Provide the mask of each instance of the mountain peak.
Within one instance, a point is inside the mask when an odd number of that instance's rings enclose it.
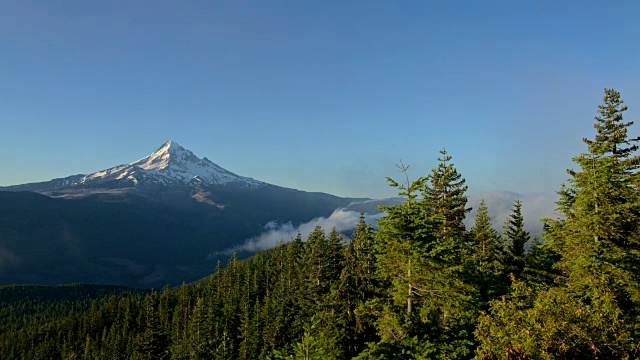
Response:
[[[158,170],[167,168],[170,164],[174,164],[188,162],[197,162],[201,160],[190,151],[187,150],[174,141],[168,140],[164,144],[151,154],[139,160],[129,164],[130,165],[139,167],[146,170]]]
[[[176,142],[171,140],[167,140],[153,153],[173,153],[177,151],[184,150],[186,150]]]
[[[245,187],[259,187],[265,184],[259,181],[237,175],[219,166],[206,158],[200,158],[174,141],[168,140],[154,152],[147,156],[129,164],[114,167],[85,176],[78,181],[74,181],[72,185],[92,185],[116,182],[120,186],[125,186],[147,184],[172,185],[186,185],[191,186],[200,184],[211,185],[222,185],[233,184]]]

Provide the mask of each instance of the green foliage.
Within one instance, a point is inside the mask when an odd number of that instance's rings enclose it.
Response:
[[[481,302],[487,302],[506,292],[506,284],[507,260],[505,252],[505,248],[500,235],[492,226],[491,220],[486,204],[483,199],[479,206],[473,227],[470,231],[471,243],[471,255],[469,258],[475,270],[473,280],[479,290]]]
[[[521,276],[521,280],[532,286],[536,286],[540,288],[545,288],[554,284],[559,272],[555,269],[555,264],[558,262],[559,258],[558,254],[547,245],[542,243],[537,237],[533,241],[529,250],[524,257],[524,268]]]
[[[638,158],[632,155],[639,147],[631,144],[639,140],[627,138],[627,129],[632,123],[623,123],[622,112],[626,110],[619,93],[611,89],[605,89],[604,105],[600,105],[595,127],[597,132],[594,140],[584,139],[589,151],[573,159],[580,167],[579,171],[570,170],[569,186],[563,186],[559,193],[561,198],[557,205],[564,216],[562,220],[544,220],[547,225],[543,235],[547,242],[541,250],[557,255],[558,261],[554,263],[558,273],[555,283],[535,288],[521,284],[514,286],[514,294],[494,304],[491,312],[480,319],[477,335],[482,342],[477,354],[485,358],[552,358],[556,357],[579,358],[636,358],[640,350],[637,340],[640,336],[640,251],[639,224],[640,198],[638,192]],[[545,256],[539,252],[533,259],[537,266],[545,261]]]
[[[157,293],[152,293],[146,300],[144,305],[143,332],[137,338],[135,343],[136,359],[166,359],[168,356],[167,349],[168,343],[166,334],[160,320],[158,297]]]
[[[0,333],[15,331],[21,328],[27,327],[62,319],[72,313],[76,314],[88,312],[92,307],[105,302],[111,296],[123,296],[146,293],[148,291],[116,286],[77,284],[49,286],[33,285],[18,285],[0,286],[0,329]]]
[[[503,236],[493,229],[486,204],[481,202],[473,227],[467,232],[463,224],[467,209],[464,181],[443,149],[437,167],[427,176],[410,182],[405,165],[399,165],[407,180],[401,184],[387,179],[405,200],[400,204],[382,207],[386,214],[379,220],[377,233],[362,216],[349,242],[334,228],[329,233],[317,226],[304,243],[302,235],[242,261],[231,255],[224,269],[219,261],[214,274],[197,282],[150,293],[128,289],[78,285],[57,288],[25,286],[0,287],[0,354],[7,359],[462,359],[630,359],[640,357],[640,204],[637,147],[626,135],[631,122],[622,122],[623,103],[616,91],[607,90],[596,121],[596,139],[586,140],[588,152],[573,159],[581,170],[570,171],[571,179],[559,191],[558,209],[562,219],[544,219],[544,243],[534,238],[528,252],[520,201],[516,202],[504,226]]]
[[[275,351],[274,355],[276,359],[314,360],[329,360],[338,359],[335,353],[336,344],[331,334],[329,334],[320,330],[319,323],[314,316],[304,325],[304,333],[301,340],[293,346],[292,355],[286,355],[281,351]]]
[[[525,263],[525,245],[530,240],[530,236],[528,232],[524,230],[524,219],[522,215],[522,203],[519,199],[515,201],[511,214],[504,223],[504,233],[509,253],[510,272],[512,272],[517,278],[524,271]]]
[[[470,332],[474,309],[472,296],[473,288],[466,280],[462,258],[465,252],[464,215],[467,211],[464,181],[449,162],[451,158],[442,150],[444,156],[430,178],[420,178],[414,182],[409,181],[406,166],[399,166],[406,179],[406,183],[401,185],[388,178],[390,185],[397,188],[405,201],[401,204],[383,207],[387,214],[378,221],[378,264],[379,274],[386,287],[381,298],[370,302],[369,308],[377,315],[376,327],[383,343],[390,343],[415,356],[454,357],[464,356],[472,342]],[[420,198],[416,195],[420,191],[427,195]],[[427,180],[431,180],[432,188],[426,185]]]
[[[368,299],[373,299],[379,291],[379,281],[376,274],[375,243],[374,231],[370,225],[365,222],[364,214],[361,214],[351,240],[344,251],[345,256],[344,265],[340,276],[340,280],[335,294],[341,310],[347,316],[342,319],[344,323],[343,327],[344,340],[347,345],[344,350],[346,356],[353,357],[363,350],[367,342],[375,340],[375,330],[373,326],[375,319],[360,311]]]
[[[542,359],[565,358],[596,359],[629,359],[636,357],[637,339],[629,329],[629,325],[622,320],[623,315],[611,295],[602,292],[596,287],[593,291],[583,295],[590,300],[577,298],[565,288],[555,287],[541,293],[535,294],[534,289],[516,281],[512,296],[493,303],[491,314],[480,317],[477,334],[481,343],[478,352],[478,358],[495,359],[523,359],[527,358]]]
[[[466,207],[467,201],[466,192],[468,188],[465,184],[466,180],[458,172],[451,161],[452,157],[448,155],[446,149],[442,149],[439,153],[443,156],[438,158],[438,166],[434,168],[427,178],[428,182],[425,182],[422,192],[424,199],[427,204],[427,208],[433,216],[438,216],[441,220],[441,224],[436,234],[441,240],[452,239],[455,241],[461,239],[464,235],[465,227],[463,222],[467,213],[472,209]]]

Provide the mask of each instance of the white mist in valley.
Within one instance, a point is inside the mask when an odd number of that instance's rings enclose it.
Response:
[[[402,199],[397,199],[373,200],[352,204],[345,208],[336,209],[330,216],[314,218],[310,221],[295,226],[291,222],[281,223],[274,221],[268,222],[264,227],[264,231],[259,235],[246,240],[243,244],[220,252],[209,254],[209,258],[214,258],[218,255],[229,255],[235,252],[255,252],[272,248],[279,243],[293,240],[300,233],[304,241],[317,225],[321,227],[328,233],[334,226],[340,233],[351,233],[358,224],[360,213],[364,209],[371,213],[365,213],[365,221],[375,227],[377,219],[381,218],[386,213],[376,210],[378,204],[387,205],[397,203]],[[496,230],[501,231],[505,221],[511,213],[515,200],[519,199],[523,202],[522,211],[525,221],[525,229],[531,233],[531,240],[542,232],[543,225],[540,218],[558,218],[554,211],[556,207],[555,202],[559,197],[555,194],[538,193],[522,194],[505,191],[497,191],[470,196],[468,204],[472,209],[465,220],[465,225],[468,230],[473,226],[477,209],[480,201],[484,199]]]

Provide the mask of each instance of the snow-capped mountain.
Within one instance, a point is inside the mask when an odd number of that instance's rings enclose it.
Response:
[[[87,175],[76,175],[43,183],[22,185],[22,187],[35,187],[34,191],[50,189],[81,187],[87,186],[91,187],[95,186],[136,187],[141,185],[189,186],[202,185],[230,185],[243,188],[258,188],[267,184],[247,177],[242,177],[227,170],[214,163],[205,157],[201,159],[174,141],[166,141],[161,147],[149,155],[129,164],[121,165]]]
[[[331,215],[334,211],[361,199],[343,198],[323,193],[306,192],[270,184],[233,174],[205,158],[200,158],[176,143],[168,141],[153,153],[139,160],[87,175],[75,175],[43,182],[0,187],[0,284],[28,283],[51,284],[80,282],[118,284],[136,287],[161,287],[168,283],[175,284],[192,281],[211,273],[217,258],[211,255],[237,246],[263,232],[265,224],[272,222],[289,223],[293,226]]]
[[[76,184],[85,184],[109,182],[116,180],[131,182],[132,186],[145,183],[168,185],[195,185],[199,184],[214,185],[225,185],[232,184],[252,188],[264,185],[264,183],[253,179],[237,175],[219,166],[206,158],[199,158],[190,151],[172,141],[167,141],[158,149],[150,155],[129,164],[118,166],[82,177]]]

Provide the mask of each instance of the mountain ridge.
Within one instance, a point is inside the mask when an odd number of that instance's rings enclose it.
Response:
[[[216,264],[209,255],[240,244],[262,232],[266,223],[274,221],[298,225],[319,217],[327,217],[336,209],[362,199],[344,198],[324,193],[312,193],[270,184],[235,174],[205,158],[201,159],[175,142],[167,141],[151,154],[130,163],[113,167],[87,175],[75,175],[46,182],[26,184],[0,188],[0,284],[25,283],[54,285],[60,283],[84,282],[123,285],[134,287],[155,287],[195,280],[207,274]]]
[[[268,184],[248,177],[243,177],[221,167],[207,158],[199,158],[192,152],[174,141],[168,140],[152,153],[131,163],[119,165],[88,174],[78,174],[46,181],[0,187],[0,190],[15,191],[25,190],[30,191],[41,191],[75,187],[109,187],[113,188],[134,187],[141,185],[190,186],[204,185],[225,186],[230,185],[247,188],[257,188]]]

